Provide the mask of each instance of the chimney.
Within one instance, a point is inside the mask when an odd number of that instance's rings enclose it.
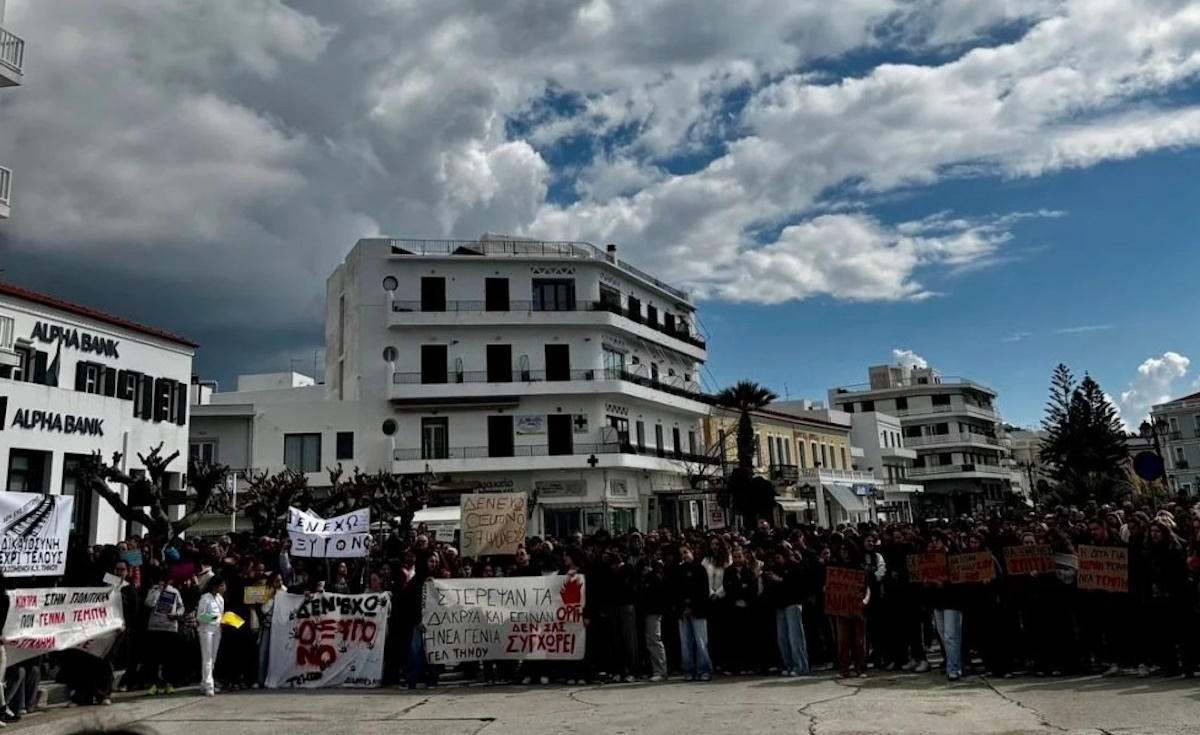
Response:
[[[606,259],[611,263],[616,264],[618,263],[617,252],[617,245],[612,243],[606,244]]]

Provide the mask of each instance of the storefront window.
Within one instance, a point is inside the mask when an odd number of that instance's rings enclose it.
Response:
[[[551,537],[564,538],[580,531],[580,513],[577,509],[563,510],[556,510],[544,509],[543,516],[544,535]]]
[[[629,532],[635,525],[635,511],[632,509],[613,509],[610,514],[610,529],[613,534],[624,534]]]
[[[64,460],[61,494],[65,496],[73,496],[75,500],[72,513],[71,528],[72,533],[80,533],[86,537],[90,532],[92,495],[79,492],[77,474],[78,470],[87,459],[84,455],[78,455],[66,454]]]
[[[589,535],[597,532],[603,528],[604,516],[603,512],[599,510],[588,510],[584,511],[585,517],[584,528],[584,532]]]

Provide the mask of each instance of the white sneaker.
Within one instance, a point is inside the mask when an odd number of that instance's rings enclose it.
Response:
[[[522,685],[527,686],[532,685],[533,681],[534,681],[532,677],[527,676],[522,679]]]
[[[1144,664],[1138,665],[1137,676],[1141,678],[1146,678],[1150,677],[1151,673],[1150,669]]]
[[[1117,664],[1113,664],[1104,672],[1103,676],[1108,677],[1116,676],[1122,674],[1122,669]]]
[[[539,678],[539,683],[544,686],[550,684],[550,680],[547,676],[543,676]]]
[[[900,667],[903,671],[910,672],[914,670],[917,666],[917,662],[910,660]]]
[[[922,660],[924,661],[919,662],[913,670],[916,673],[925,673],[929,671],[931,667],[927,660]]]
[[[649,681],[652,683],[659,683],[665,681],[665,677],[656,675],[650,677]]]

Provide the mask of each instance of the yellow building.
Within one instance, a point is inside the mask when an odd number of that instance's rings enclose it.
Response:
[[[779,506],[776,521],[782,524],[801,522],[832,526],[839,523],[865,521],[873,517],[871,490],[880,483],[870,472],[860,470],[855,464],[862,451],[851,445],[849,425],[767,409],[752,412],[755,442],[754,473],[774,481]],[[738,411],[715,406],[704,422],[705,444],[731,469],[737,466],[737,437]]]

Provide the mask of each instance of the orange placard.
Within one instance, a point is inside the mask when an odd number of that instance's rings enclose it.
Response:
[[[943,552],[908,555],[907,562],[909,581],[916,584],[928,584],[949,581],[949,574],[947,554]]]
[[[1009,576],[1028,576],[1035,572],[1039,574],[1050,574],[1055,572],[1055,565],[1053,559],[1053,551],[1049,545],[1034,545],[1032,546],[1015,546],[1005,547],[1003,551],[1006,571]]]
[[[1079,561],[1078,588],[1082,590],[1094,590],[1123,593],[1128,591],[1128,574],[1129,564],[1127,548],[1119,547],[1085,546],[1076,547]]]
[[[866,593],[866,574],[863,570],[831,566],[826,568],[825,595],[825,611],[827,615],[838,617],[860,617],[863,613],[862,602]]]
[[[948,557],[949,581],[953,584],[990,582],[995,579],[995,567],[994,560],[991,554],[986,552],[979,552],[954,554]]]

